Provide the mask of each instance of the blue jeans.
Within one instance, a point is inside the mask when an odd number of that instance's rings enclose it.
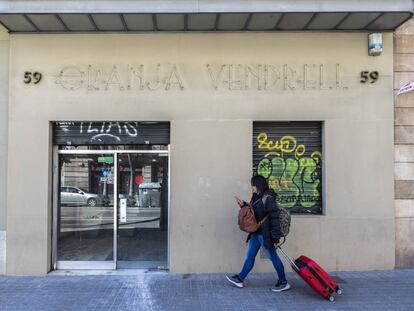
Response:
[[[241,271],[238,275],[241,280],[244,280],[253,267],[255,262],[255,258],[261,246],[263,246],[264,251],[267,257],[271,260],[274,267],[278,275],[279,280],[282,282],[286,281],[285,273],[283,264],[278,256],[274,247],[270,249],[265,248],[263,235],[261,234],[254,233],[251,237],[248,244],[247,255],[243,267]]]

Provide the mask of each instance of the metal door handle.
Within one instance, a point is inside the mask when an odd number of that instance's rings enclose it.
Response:
[[[126,223],[127,221],[127,212],[126,214],[127,206],[127,199],[125,198],[121,199],[120,200],[120,222],[122,223]]]

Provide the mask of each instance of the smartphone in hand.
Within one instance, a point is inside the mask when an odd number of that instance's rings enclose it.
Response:
[[[239,198],[236,196],[234,196],[235,199],[238,205],[241,206],[244,204],[244,201]]]

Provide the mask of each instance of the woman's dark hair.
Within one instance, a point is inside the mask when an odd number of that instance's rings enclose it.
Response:
[[[268,189],[268,185],[267,181],[264,177],[260,175],[256,175],[251,178],[251,186],[255,186],[260,192],[261,193],[262,193]]]

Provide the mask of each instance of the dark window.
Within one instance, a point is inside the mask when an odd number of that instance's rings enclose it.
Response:
[[[296,121],[294,122],[253,122],[253,175],[263,175],[268,181],[269,185],[276,193],[279,206],[286,208],[292,213],[305,214],[322,214],[322,137],[321,139],[322,126],[321,122]]]

